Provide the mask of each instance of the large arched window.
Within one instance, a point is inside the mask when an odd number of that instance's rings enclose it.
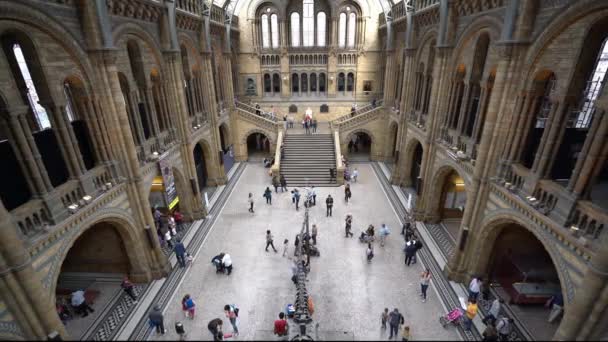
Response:
[[[348,34],[347,45],[350,49],[355,47],[355,42],[356,22],[356,14],[353,12],[351,12],[348,18]]]
[[[317,87],[317,77],[316,73],[312,73],[310,76],[310,88],[311,92],[316,92],[318,88]]]
[[[274,48],[278,48],[279,46],[279,35],[278,22],[278,18],[277,14],[272,14],[271,17],[271,33],[272,47]]]
[[[339,23],[338,46],[342,48],[346,46],[346,25],[347,17],[345,13],[340,13],[339,18]]]
[[[294,47],[299,47],[300,45],[300,24],[299,13],[295,12],[291,14],[291,45]]]
[[[337,84],[339,93],[340,92],[343,92],[345,89],[345,77],[344,73],[339,73],[338,78]]]
[[[261,18],[262,34],[262,47],[265,48],[270,48],[270,41],[269,24],[269,20],[268,15],[264,14],[263,14]]]
[[[317,46],[324,47],[326,43],[326,14],[323,12],[319,12],[317,15]]]
[[[269,74],[264,74],[264,92],[266,93],[270,93],[271,91],[271,78]]]
[[[354,74],[352,73],[348,73],[347,78],[347,82],[346,91],[351,92],[354,90]]]
[[[39,104],[39,100],[38,93],[26,62],[20,44],[13,44],[13,52],[23,79],[27,88],[27,93],[28,101],[38,125],[39,130],[51,128],[51,126],[49,118],[45,108]]]
[[[324,73],[320,73],[319,76],[319,91],[324,93],[326,90],[326,77]]]
[[[304,73],[302,74],[301,75],[301,90],[303,93],[307,93],[308,91],[308,75]]]
[[[293,75],[292,73],[292,92],[295,93],[299,92],[299,79],[298,74],[294,73]]]
[[[309,47],[314,45],[314,0],[303,0],[303,23],[302,27],[303,31],[303,46]]]
[[[277,73],[273,74],[272,82],[273,84],[273,92],[276,93],[280,93],[281,89],[281,82],[279,74],[275,74]]]

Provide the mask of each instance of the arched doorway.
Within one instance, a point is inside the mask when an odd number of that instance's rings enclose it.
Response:
[[[390,133],[389,148],[387,158],[388,163],[392,164],[397,162],[398,154],[398,149],[397,151],[398,145],[397,146],[398,140],[398,124],[394,123],[390,126]]]
[[[348,159],[352,161],[370,161],[371,157],[372,139],[370,135],[364,132],[356,132],[349,135],[347,146],[348,154]]]
[[[503,298],[513,314],[517,316],[522,323],[532,334],[535,340],[551,340],[557,329],[563,313],[553,317],[545,305],[552,296],[557,296],[562,303],[562,309],[564,300],[558,270],[544,244],[529,230],[515,222],[507,222],[494,227],[489,227],[489,233],[483,237],[480,257],[476,258],[477,264],[474,270],[481,270],[481,274],[488,275],[487,283],[492,285],[484,300],[488,301],[488,305],[496,297]],[[547,321],[552,318],[552,323]]]
[[[270,151],[270,141],[266,135],[262,133],[256,133],[251,133],[247,138],[247,147],[248,159],[251,160],[253,158],[262,160],[261,159],[269,155]]]
[[[125,298],[120,286],[122,278],[126,275],[136,274],[142,271],[140,263],[146,259],[138,255],[141,251],[141,247],[136,245],[136,239],[127,232],[128,228],[119,226],[118,223],[103,221],[95,224],[82,233],[67,250],[56,283],[54,290],[56,304],[61,305],[72,318],[65,328],[72,337],[79,338],[94,324],[108,305],[115,301],[116,296],[123,296],[122,300],[129,306],[133,305],[131,298]],[[78,310],[71,305],[72,293],[79,290],[84,291],[84,296],[88,306],[94,310]],[[135,286],[135,293],[139,293],[139,288]]]
[[[430,221],[437,222],[443,227],[452,241],[456,242],[459,235],[462,217],[465,209],[467,197],[464,178],[451,166],[443,166],[435,175],[432,179],[426,181],[424,186],[428,186],[433,187],[427,195],[429,196],[427,204],[426,214]]]
[[[234,157],[234,153],[230,138],[229,131],[226,123],[224,123],[219,126],[220,140],[222,152],[222,159],[221,161],[224,166],[224,172],[227,174],[230,170],[234,164],[235,159]]]
[[[409,183],[412,188],[414,188],[417,194],[420,194],[421,190],[421,179],[420,181],[421,174],[421,170],[423,154],[423,150],[422,146],[420,142],[416,142],[416,146],[414,148],[411,165],[410,172]]]
[[[200,193],[207,186],[208,174],[204,150],[202,145],[199,141],[196,145],[194,149],[193,154],[195,165],[199,190]]]

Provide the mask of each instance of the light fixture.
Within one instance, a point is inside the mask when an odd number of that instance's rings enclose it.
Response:
[[[69,206],[68,207],[69,210],[72,214],[76,212],[78,208],[78,204],[73,204]]]
[[[347,11],[350,11],[350,7],[348,5],[346,8]]]
[[[267,8],[266,11],[268,13],[272,10],[269,8]]]
[[[286,81],[288,79],[287,76],[283,76],[283,80]]]
[[[108,182],[105,184],[108,189],[111,188],[113,184],[110,182]]]
[[[82,198],[87,204],[91,202],[92,198],[90,195],[87,195]]]

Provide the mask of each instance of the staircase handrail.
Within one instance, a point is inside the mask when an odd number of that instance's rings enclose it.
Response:
[[[380,106],[376,106],[376,107],[366,112],[366,113],[351,117],[346,120],[337,123],[331,122],[329,126],[333,129],[343,129],[350,126],[354,125],[354,124],[366,122],[372,119],[377,113],[377,112],[381,111],[384,107]]]
[[[339,131],[336,129],[334,132],[334,138],[333,136],[335,150],[336,166],[336,182],[339,186],[344,184],[344,170],[345,170],[344,166],[342,162],[342,156],[341,151]]]
[[[378,100],[375,106],[374,107],[371,103],[364,106],[355,110],[355,115],[351,117],[351,113],[346,114],[339,117],[331,121],[331,124],[336,125],[348,120],[354,117],[365,114],[375,109],[383,106],[383,100]]]
[[[256,110],[258,110],[258,109],[254,107],[244,103],[237,101],[235,101],[235,107],[255,116],[260,117],[273,122],[278,122],[278,117],[270,115],[261,108],[259,109],[262,114],[263,115],[260,115],[256,114]]]
[[[278,129],[277,140],[275,151],[275,159],[274,163],[271,168],[272,177],[280,177],[281,152],[281,147],[283,144],[283,138],[284,132],[282,129]]]

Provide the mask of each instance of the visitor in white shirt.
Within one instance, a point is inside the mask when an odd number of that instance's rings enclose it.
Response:
[[[469,300],[472,299],[478,300],[477,299],[483,283],[483,282],[481,277],[477,278],[478,277],[474,277],[471,281],[469,287]]]

